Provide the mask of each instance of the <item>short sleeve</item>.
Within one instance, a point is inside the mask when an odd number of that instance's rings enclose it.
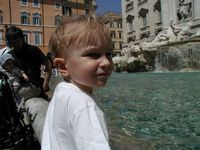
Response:
[[[110,150],[110,148],[108,142],[107,136],[104,131],[105,130],[102,125],[102,119],[104,122],[104,118],[103,115],[104,114],[100,115],[96,111],[96,103],[94,103],[92,98],[89,96],[81,94],[74,94],[70,99],[69,106],[68,106],[71,113],[68,113],[72,116],[69,116],[70,120],[70,125],[72,132],[72,136],[74,140],[77,150]]]

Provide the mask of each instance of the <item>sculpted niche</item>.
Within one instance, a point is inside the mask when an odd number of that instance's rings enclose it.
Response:
[[[181,22],[187,19],[188,17],[189,19],[192,15],[192,5],[191,0],[179,0],[178,4],[177,15],[180,22]]]

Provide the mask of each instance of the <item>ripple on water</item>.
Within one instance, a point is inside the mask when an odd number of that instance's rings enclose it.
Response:
[[[99,89],[95,93],[99,98],[99,104],[106,114],[109,128],[113,127],[111,134],[111,141],[112,139],[112,135],[120,135],[120,143],[114,140],[114,144],[116,144],[118,149],[123,150],[131,145],[136,147],[136,149],[141,150],[142,148],[146,149],[157,150],[195,150],[200,149],[200,100],[199,102],[200,94],[199,86],[200,80],[200,73],[196,72],[194,73],[137,73],[133,74],[119,73],[120,74],[114,73],[105,88]],[[147,147],[140,147],[143,143]]]

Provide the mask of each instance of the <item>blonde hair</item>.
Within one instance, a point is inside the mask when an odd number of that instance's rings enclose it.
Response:
[[[60,57],[65,57],[69,51],[70,49],[92,45],[104,45],[109,46],[110,49],[112,49],[112,43],[109,30],[107,28],[102,21],[98,18],[97,19],[90,16],[82,15],[75,15],[73,16],[67,17],[63,17],[63,18],[60,24],[56,29],[52,35],[49,44],[50,51],[52,52],[52,56],[53,58]]]

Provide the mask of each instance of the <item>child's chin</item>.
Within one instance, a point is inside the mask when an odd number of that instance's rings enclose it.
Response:
[[[102,87],[106,85],[107,81],[102,81],[98,82],[97,88],[98,87]]]

